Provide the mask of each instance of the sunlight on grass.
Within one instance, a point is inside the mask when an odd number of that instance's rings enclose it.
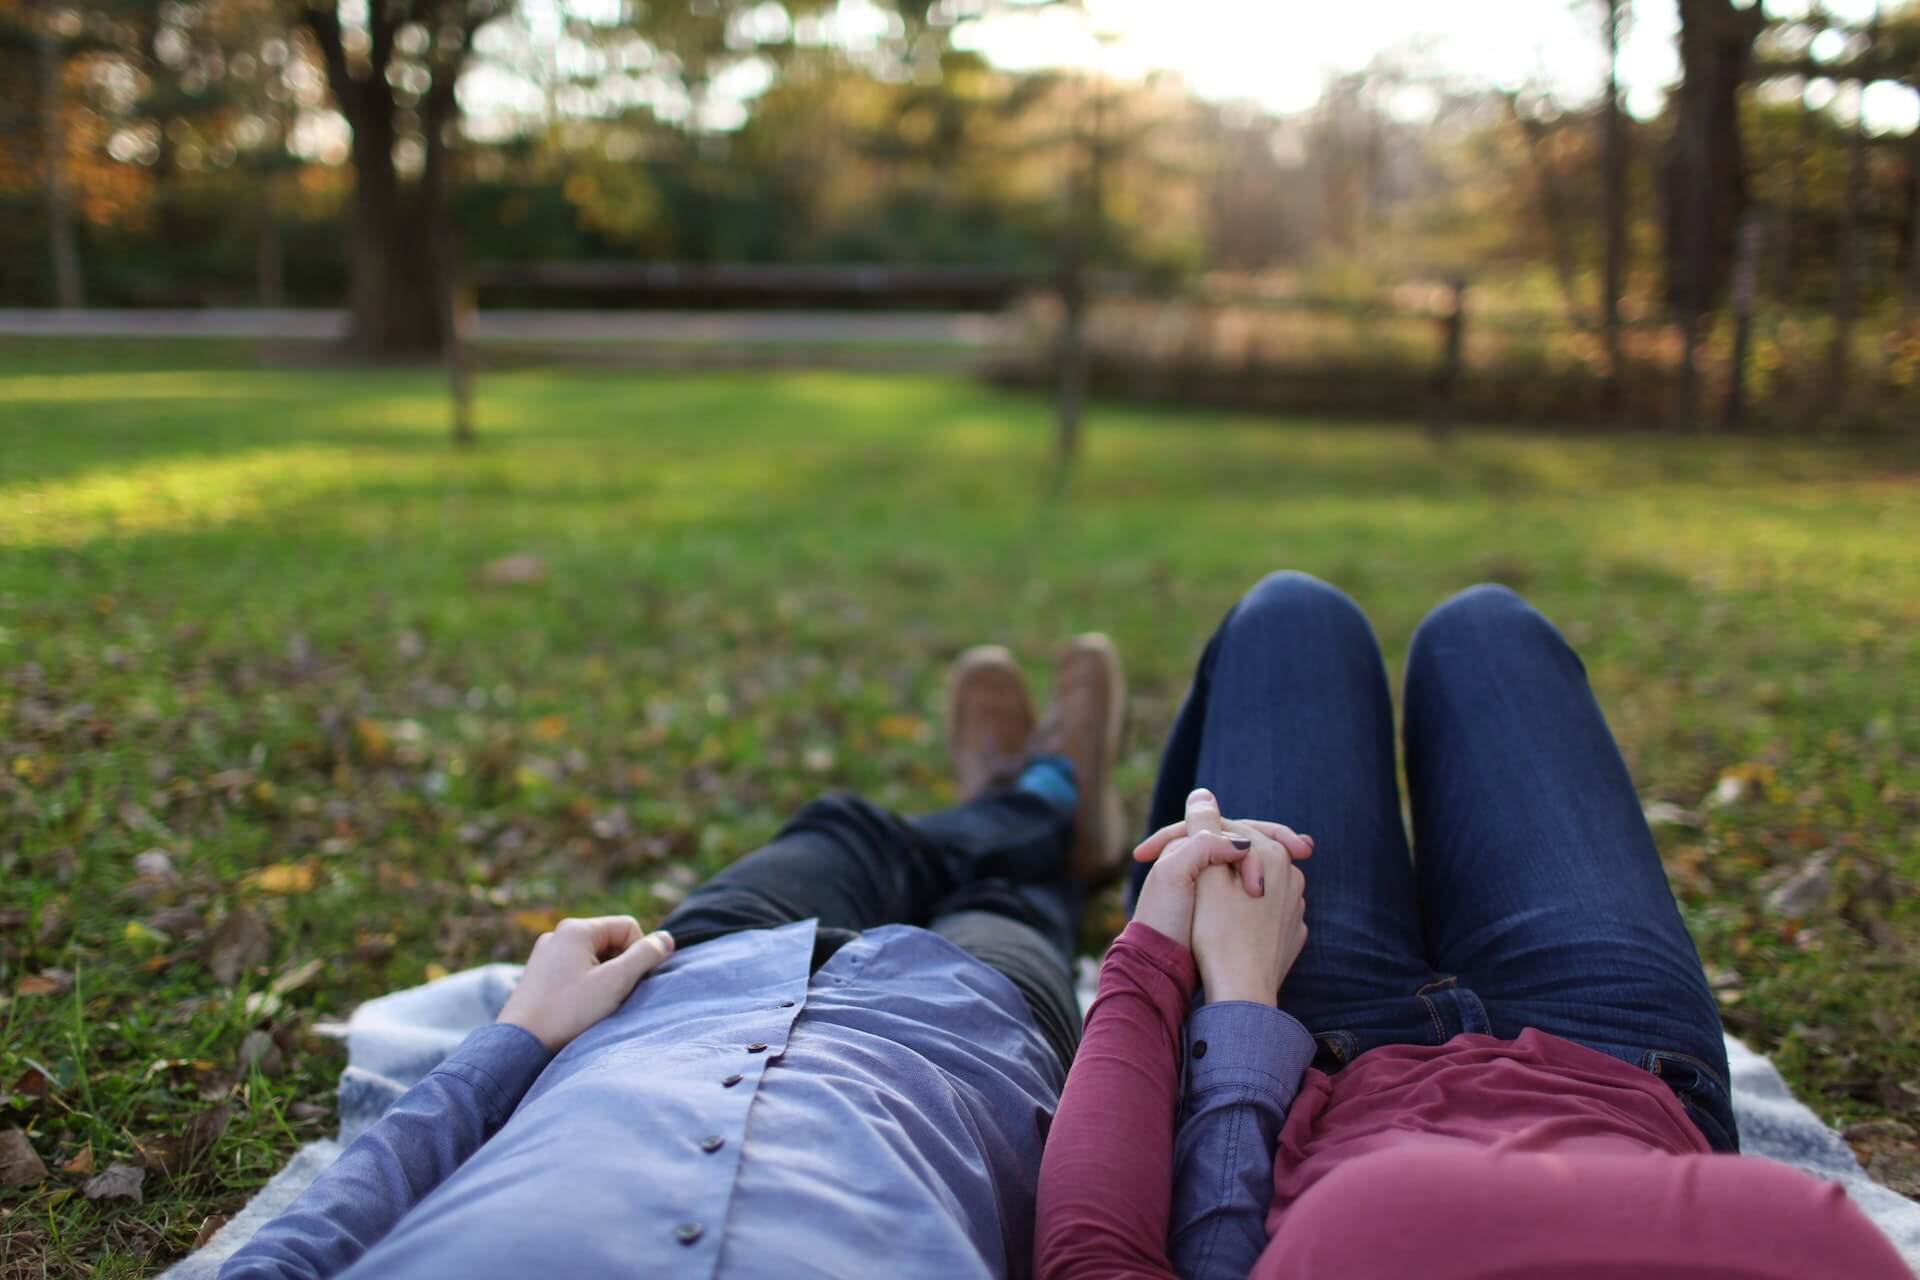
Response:
[[[258,451],[236,457],[192,457],[89,472],[79,479],[45,485],[17,484],[0,489],[0,541],[22,548],[78,545],[131,536],[206,530],[264,518],[293,504],[330,491],[340,491],[366,478],[367,466],[348,449],[311,447]]]

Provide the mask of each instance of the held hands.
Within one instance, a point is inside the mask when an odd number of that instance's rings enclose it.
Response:
[[[642,978],[667,959],[674,950],[674,938],[664,930],[644,935],[637,921],[628,916],[567,918],[536,941],[520,981],[496,1021],[518,1026],[537,1037],[549,1052],[557,1052],[575,1037],[614,1011]]]
[[[1299,955],[1306,939],[1304,877],[1293,862],[1312,855],[1313,840],[1277,823],[1247,820],[1223,821],[1212,793],[1202,789],[1190,794],[1186,818],[1153,834],[1135,850],[1135,859],[1156,863],[1141,891],[1134,917],[1175,941],[1191,947],[1210,1001],[1245,1000],[1274,1005],[1282,982]]]

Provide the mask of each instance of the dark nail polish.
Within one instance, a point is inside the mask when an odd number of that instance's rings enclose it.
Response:
[[[1249,837],[1238,835],[1231,835],[1228,837],[1232,846],[1237,850],[1245,851],[1251,848],[1252,842]]]

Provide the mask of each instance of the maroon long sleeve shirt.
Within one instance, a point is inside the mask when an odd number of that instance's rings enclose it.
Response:
[[[1545,1275],[1580,1280],[1849,1278],[1911,1280],[1896,1252],[1839,1188],[1770,1161],[1714,1154],[1665,1085],[1630,1064],[1531,1029],[1513,1041],[1463,1034],[1440,1046],[1391,1046],[1367,1053],[1333,1077],[1309,1069],[1279,1135],[1265,1248],[1252,1269],[1258,1280],[1404,1280],[1507,1280]],[[1083,1039],[1048,1139],[1039,1185],[1038,1268],[1041,1277],[1172,1277],[1167,1244],[1183,1023],[1197,980],[1188,950],[1137,922],[1129,926],[1107,955]]]

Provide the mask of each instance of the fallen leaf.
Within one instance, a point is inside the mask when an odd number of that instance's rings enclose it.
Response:
[[[626,809],[616,807],[592,818],[590,825],[591,832],[598,839],[607,841],[624,840],[632,834],[632,823]]]
[[[874,733],[884,740],[923,743],[931,739],[931,730],[927,722],[919,718],[905,715],[887,715],[879,718],[874,725]]]
[[[122,934],[123,940],[129,944],[139,946],[164,944],[170,940],[167,935],[138,920],[129,920],[123,927]]]
[[[1783,884],[1769,894],[1765,901],[1766,909],[1774,915],[1791,919],[1804,918],[1824,904],[1831,890],[1829,864],[1834,852],[1830,849],[1816,852]]]
[[[1643,812],[1645,820],[1650,827],[1673,826],[1698,829],[1703,823],[1698,814],[1677,804],[1666,801],[1655,801],[1646,805]]]
[[[253,1030],[244,1037],[238,1052],[239,1063],[243,1074],[257,1068],[263,1075],[272,1076],[280,1072],[284,1064],[281,1052],[270,1033],[264,1030]]]
[[[566,735],[568,728],[568,718],[561,714],[550,714],[535,721],[532,727],[534,736],[545,743],[557,741]]]
[[[1869,1143],[1877,1141],[1911,1142],[1920,1137],[1911,1125],[1895,1119],[1884,1118],[1855,1123],[1843,1131],[1842,1137],[1850,1143]]]
[[[0,1130],[0,1187],[18,1187],[36,1184],[46,1178],[46,1167],[24,1132],[17,1128]]]
[[[71,1174],[82,1175],[91,1174],[94,1169],[94,1154],[90,1143],[81,1148],[77,1154],[60,1166],[62,1171]]]
[[[361,718],[354,721],[354,734],[363,754],[372,762],[379,763],[387,757],[390,749],[389,736],[383,726],[371,719]]]
[[[43,1099],[48,1095],[50,1087],[48,1078],[44,1070],[38,1066],[30,1064],[14,1081],[10,1088],[12,1093],[36,1100]]]
[[[302,861],[271,864],[252,873],[244,880],[247,885],[262,892],[280,895],[302,894],[311,891],[317,880],[318,868],[311,862]]]
[[[266,926],[259,916],[245,907],[237,907],[229,913],[209,938],[207,946],[208,965],[218,980],[227,987],[235,985],[240,975],[264,961],[270,945]]]
[[[37,974],[24,976],[15,988],[18,996],[54,996],[63,995],[71,991],[74,983],[72,973],[59,969],[49,969]]]
[[[212,1146],[224,1132],[230,1120],[231,1110],[229,1104],[222,1103],[196,1114],[181,1131],[147,1144],[139,1144],[139,1151],[143,1165],[171,1176],[187,1169],[199,1155]]]
[[[121,1198],[130,1199],[137,1204],[143,1202],[142,1184],[146,1175],[145,1170],[137,1166],[122,1164],[115,1164],[90,1179],[82,1188],[83,1193],[89,1200],[114,1199]]]
[[[171,938],[193,933],[199,931],[203,923],[201,912],[193,906],[178,905],[162,908],[146,918],[145,922],[150,928]]]
[[[547,565],[540,557],[527,553],[518,553],[495,560],[484,567],[481,573],[481,581],[487,586],[511,586],[536,585],[545,581],[549,575]]]
[[[228,1222],[228,1215],[214,1214],[204,1218],[197,1232],[192,1248],[198,1250],[204,1247]]]
[[[178,882],[179,876],[169,855],[162,849],[154,848],[143,852],[134,859],[135,873],[142,878],[160,885],[166,885]]]
[[[301,1101],[292,1103],[289,1107],[289,1113],[295,1120],[308,1121],[322,1120],[332,1115],[332,1109],[325,1105]]]
[[[316,957],[281,973],[270,983],[269,990],[274,994],[283,996],[306,985],[323,970],[324,963],[321,958]]]
[[[538,934],[552,931],[563,917],[561,912],[554,908],[527,908],[514,911],[510,914],[510,918],[515,925],[529,933]]]
[[[424,975],[428,981],[437,981],[448,976],[449,972],[446,966],[437,962],[429,962],[424,969]]]

